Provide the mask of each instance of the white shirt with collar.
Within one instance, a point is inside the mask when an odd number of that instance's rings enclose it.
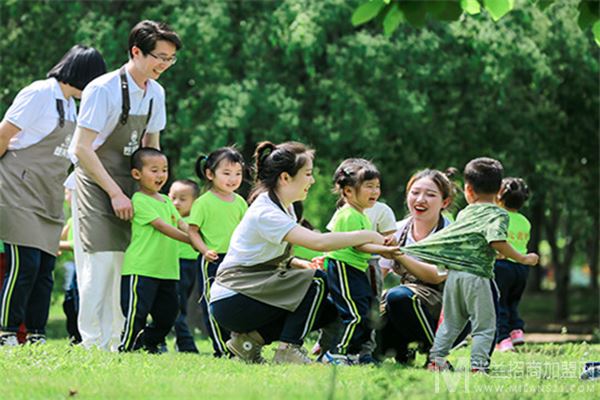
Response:
[[[122,111],[122,97],[119,70],[115,70],[99,77],[90,82],[83,91],[78,120],[78,126],[89,129],[98,133],[98,137],[94,141],[92,145],[94,151],[103,144],[119,122],[119,118]],[[166,127],[165,92],[160,84],[153,80],[149,79],[145,90],[139,87],[128,72],[126,72],[130,99],[130,108],[129,115],[144,115],[148,113],[150,100],[153,99],[152,114],[147,126],[147,134],[158,133]],[[69,152],[74,162],[74,144],[72,143]]]
[[[62,101],[65,114],[65,120],[76,121],[77,111],[73,96],[68,101],[64,95],[57,80],[53,78],[36,81],[21,90],[5,114],[4,119],[19,128],[20,132],[10,139],[7,150],[17,150],[26,148],[36,144],[41,141],[57,127],[59,120],[59,116],[56,105],[56,98]]]

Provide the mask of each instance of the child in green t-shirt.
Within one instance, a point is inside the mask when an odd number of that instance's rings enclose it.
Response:
[[[226,344],[230,337],[230,333],[218,324],[210,311],[210,290],[219,266],[223,260],[228,249],[233,232],[240,222],[248,207],[246,201],[235,192],[241,185],[243,177],[244,161],[242,156],[234,147],[223,147],[212,152],[207,156],[200,156],[196,163],[196,172],[199,178],[205,180],[204,193],[193,203],[189,221],[189,234],[192,244],[201,254],[199,281],[202,295],[200,303],[203,311],[204,322],[212,342],[215,358],[230,354]]]
[[[499,258],[496,261],[494,269],[495,278],[500,294],[500,298],[498,306],[496,349],[500,351],[514,351],[514,346],[524,344],[524,323],[518,312],[518,306],[525,288],[529,271],[529,267],[511,259]],[[525,182],[519,178],[510,177],[504,179],[497,199],[498,204],[506,210],[509,216],[508,233],[508,242],[521,254],[527,253],[527,246],[530,237],[531,225],[527,218],[518,212],[527,200],[529,196],[529,191]]]
[[[362,364],[373,363],[374,360],[368,346],[363,346],[371,339],[372,329],[369,315],[376,298],[376,293],[371,286],[367,273],[372,254],[379,254],[389,257],[398,250],[396,246],[385,246],[382,239],[381,243],[345,248],[327,253],[325,261],[331,295],[342,319],[343,326],[341,335],[338,339],[336,349],[323,355],[323,361],[338,364],[351,364],[356,361]],[[368,216],[364,214],[364,210],[374,206],[380,195],[380,173],[372,163],[363,159],[347,159],[340,164],[334,175],[335,190],[340,196],[337,209],[330,223],[332,232],[346,232],[371,229],[371,222]]]
[[[160,345],[172,328],[179,311],[177,284],[179,277],[179,261],[177,240],[189,244],[189,238],[186,233],[188,226],[181,218],[171,200],[166,196],[159,193],[168,179],[168,164],[166,156],[157,149],[144,147],[135,151],[131,158],[131,174],[139,184],[139,190],[132,197],[133,210],[132,231],[131,241],[125,253],[122,271],[121,294],[121,307],[126,319],[119,351],[130,351],[142,348],[150,352],[158,352]],[[147,315],[152,315],[152,324],[147,324]]]
[[[180,352],[199,353],[195,344],[192,332],[187,323],[187,317],[188,301],[193,289],[194,284],[196,280],[199,268],[199,253],[189,244],[178,241],[178,250],[180,274],[180,279],[178,283],[179,309],[179,314],[174,324],[176,339],[176,350]],[[182,179],[172,183],[169,192],[169,197],[185,222],[189,222],[189,217],[192,205],[199,195],[199,188],[196,182],[188,179]]]
[[[433,346],[430,352],[428,369],[437,371],[451,369],[451,365],[445,360],[456,338],[464,328],[467,322],[471,321],[473,344],[471,355],[471,368],[473,372],[488,372],[496,329],[496,318],[494,294],[492,278],[496,251],[523,264],[535,265],[539,257],[533,253],[523,255],[517,252],[507,241],[508,214],[494,203],[502,181],[503,167],[499,161],[483,157],[472,160],[466,165],[464,173],[465,185],[465,196],[469,205],[459,213],[455,223],[415,244],[400,248],[403,252],[448,269],[443,296],[443,307],[444,319],[436,333]],[[396,258],[401,264],[427,264],[405,255]]]

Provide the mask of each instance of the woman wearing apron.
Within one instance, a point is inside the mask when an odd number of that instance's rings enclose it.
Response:
[[[0,127],[0,239],[4,241],[7,267],[0,295],[0,345],[15,345],[18,327],[23,321],[28,329],[28,342],[44,342],[53,282],[52,274],[58,249],[60,235],[64,221],[63,216],[64,183],[70,163],[67,151],[75,128],[76,108],[74,98],[79,98],[84,87],[92,80],[106,71],[104,60],[98,51],[92,48],[76,45],[65,54],[59,63],[48,72],[46,80],[37,81],[21,90],[7,111]]]
[[[447,275],[439,275],[437,269],[422,269],[381,258],[379,266],[388,271],[392,268],[400,277],[400,285],[391,289],[384,295],[383,304],[385,325],[378,333],[380,341],[379,351],[383,353],[393,353],[398,363],[408,363],[414,359],[415,353],[408,348],[410,343],[417,342],[423,351],[428,351],[432,344],[441,311],[443,284]],[[441,214],[450,206],[454,196],[455,187],[447,175],[437,170],[426,169],[413,174],[406,187],[406,201],[410,215],[398,223],[395,238],[400,247],[417,242],[446,227],[451,222]],[[469,330],[468,327],[461,336],[459,341],[463,340]]]
[[[166,119],[164,89],[156,81],[160,75],[176,62],[175,52],[182,46],[179,37],[164,24],[151,21],[142,21],[133,28],[129,36],[129,62],[117,70],[106,74],[93,81],[83,93],[76,133],[70,150],[78,160],[75,171],[75,192],[72,200],[73,216],[74,250],[80,299],[80,309],[78,323],[84,347],[96,346],[102,349],[116,351],[120,341],[120,334],[124,321],[120,306],[121,269],[124,253],[130,241],[130,220],[133,214],[130,198],[135,190],[135,182],[130,174],[130,155],[142,144],[149,147],[159,148],[159,132],[165,127]]]
[[[219,323],[232,332],[232,338],[225,344],[232,353],[246,362],[262,363],[261,349],[263,345],[278,340],[280,344],[273,362],[282,363],[311,363],[302,345],[305,336],[325,320],[335,318],[335,310],[332,304],[326,303],[327,289],[325,274],[310,263],[293,257],[291,253],[291,245],[298,245],[319,251],[326,251],[369,243],[383,243],[383,236],[373,231],[361,231],[323,234],[306,229],[299,224],[292,203],[305,200],[312,183],[313,152],[300,143],[288,142],[276,146],[269,142],[261,142],[255,151],[256,169],[256,184],[250,199],[251,205],[233,234],[228,252],[218,270],[216,279],[211,289],[210,301],[213,313]]]

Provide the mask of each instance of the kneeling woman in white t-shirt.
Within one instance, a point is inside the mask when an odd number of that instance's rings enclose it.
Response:
[[[268,142],[261,142],[255,151],[256,173],[255,187],[250,197],[251,205],[233,234],[228,251],[217,273],[216,280],[211,289],[211,308],[214,316],[221,325],[232,331],[232,337],[226,344],[233,354],[245,361],[255,363],[265,362],[260,353],[262,346],[277,340],[281,342],[273,361],[279,363],[311,363],[302,345],[305,336],[319,325],[317,321],[327,319],[322,313],[335,313],[334,309],[326,306],[327,288],[326,275],[312,264],[291,256],[291,245],[299,245],[321,252],[368,243],[383,244],[383,237],[374,231],[360,231],[323,234],[306,229],[298,223],[292,204],[305,199],[314,180],[312,173],[314,152],[300,143],[288,142],[278,145]]]

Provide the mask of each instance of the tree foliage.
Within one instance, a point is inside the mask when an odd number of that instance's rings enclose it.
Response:
[[[478,15],[482,9],[486,11],[494,21],[498,21],[517,6],[536,4],[542,11],[553,4],[556,0],[368,0],[356,8],[352,16],[352,22],[354,26],[359,26],[376,19],[382,26],[384,33],[388,36],[393,34],[402,22],[407,22],[414,26],[422,27],[427,19],[443,21],[456,21],[465,13],[469,15]],[[579,0],[578,8],[579,14],[577,20],[581,30],[591,30],[596,42],[600,47],[600,3],[596,0]]]

